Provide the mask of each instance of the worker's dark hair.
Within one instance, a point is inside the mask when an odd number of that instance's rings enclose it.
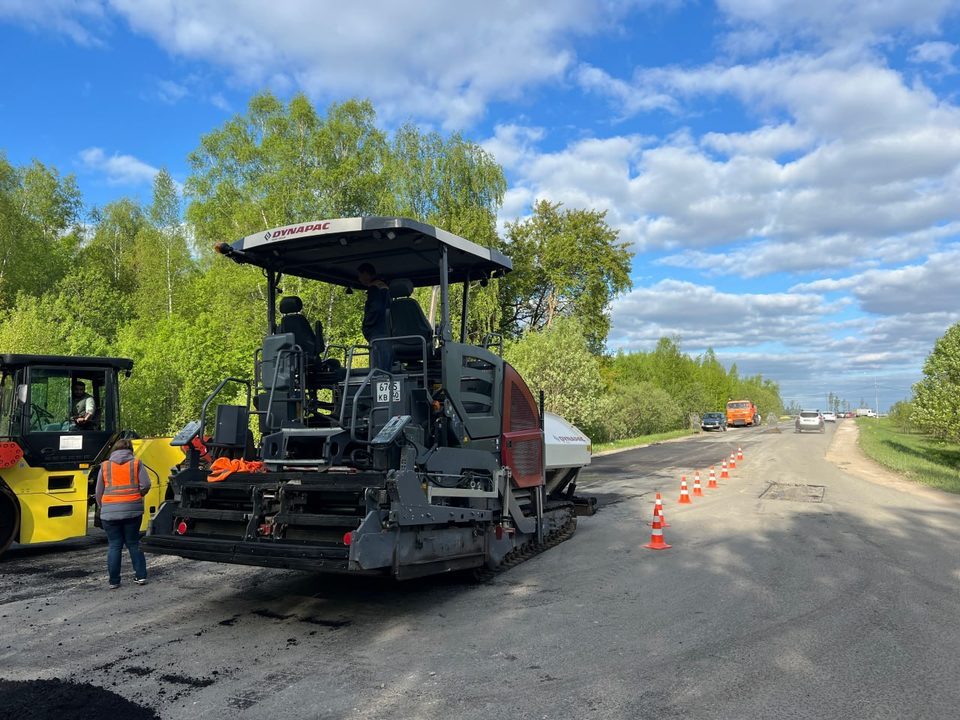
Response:
[[[365,273],[374,276],[376,275],[376,271],[374,266],[371,264],[366,262],[361,264],[358,268],[358,273]]]
[[[115,441],[111,449],[111,452],[115,452],[121,450],[132,450],[133,448],[131,440],[127,438],[122,438]]]

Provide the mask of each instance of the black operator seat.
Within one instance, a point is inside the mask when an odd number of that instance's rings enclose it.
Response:
[[[391,300],[390,311],[391,335],[395,337],[402,336],[419,336],[425,339],[428,359],[433,356],[433,330],[418,302],[412,296],[414,287],[410,279],[393,279],[389,285]],[[403,340],[394,340],[393,345],[395,358],[402,362],[423,361],[423,345],[413,337]]]
[[[297,344],[309,359],[315,358],[318,353],[317,338],[307,319],[302,313],[303,304],[301,299],[297,296],[287,296],[280,299],[279,309],[282,316],[279,325],[279,334],[290,333],[294,335],[296,346]]]

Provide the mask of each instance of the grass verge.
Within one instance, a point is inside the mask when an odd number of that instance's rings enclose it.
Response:
[[[903,475],[912,480],[953,493],[960,493],[960,445],[938,440],[923,434],[901,430],[888,418],[858,418],[857,422],[859,430],[859,443],[865,454],[880,464]]]
[[[692,430],[676,430],[667,432],[631,438],[622,439],[606,443],[594,444],[593,449],[594,454],[605,451],[631,448],[666,440],[695,434]]]

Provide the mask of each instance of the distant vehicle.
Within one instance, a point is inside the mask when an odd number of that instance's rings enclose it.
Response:
[[[705,431],[712,430],[727,431],[727,419],[725,414],[721,412],[709,412],[704,414],[701,423],[701,428]]]
[[[740,427],[758,425],[760,424],[760,416],[757,408],[751,400],[731,400],[726,405],[726,417],[728,426]]]
[[[805,431],[817,431],[823,433],[825,429],[824,419],[822,414],[817,410],[811,411],[801,411],[797,417],[795,424],[795,432],[799,433]]]
[[[830,411],[826,411],[821,414],[825,422],[837,422],[837,414]]]
[[[858,408],[855,412],[855,417],[875,417],[875,411],[869,408]]]

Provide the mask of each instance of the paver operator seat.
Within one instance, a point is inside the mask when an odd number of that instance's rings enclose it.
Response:
[[[280,299],[279,308],[282,317],[279,324],[279,333],[292,333],[295,339],[295,343],[301,348],[309,359],[315,359],[318,353],[317,337],[309,322],[302,313],[303,304],[301,298],[297,296],[287,296]]]
[[[410,336],[421,336],[426,343],[428,357],[432,357],[433,330],[420,305],[412,296],[414,285],[409,279],[394,279],[389,286],[391,300],[390,311],[391,335],[395,337]],[[394,357],[399,361],[406,362],[423,360],[423,346],[417,339],[408,339],[393,341]]]

